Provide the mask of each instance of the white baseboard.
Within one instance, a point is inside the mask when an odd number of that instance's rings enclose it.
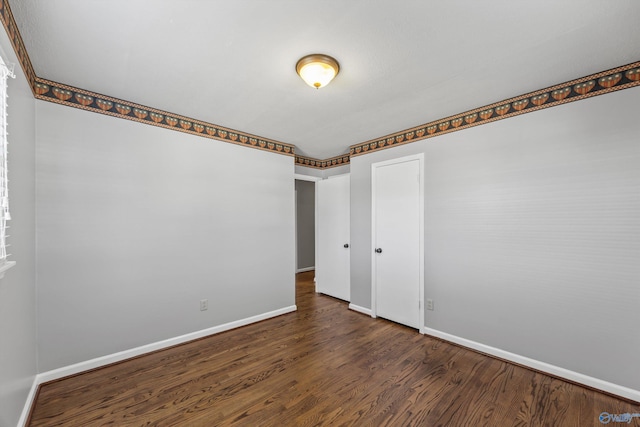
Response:
[[[315,270],[315,266],[310,266],[312,267],[307,267],[298,269],[297,268],[296,273],[300,273],[310,271]]]
[[[33,382],[24,405],[22,412],[17,425],[18,427],[22,427],[26,426],[27,420],[29,416],[32,407],[35,401],[36,394],[39,384],[37,375],[33,378]]]
[[[288,307],[217,326],[176,337],[104,356],[45,372],[36,375],[33,386],[26,403],[21,420],[23,426],[26,421],[36,392],[39,385],[44,383],[104,366],[148,353],[180,344],[240,327],[285,314],[296,311],[297,307],[294,305]]]
[[[366,308],[350,303],[348,307],[350,309],[357,312],[367,315],[371,316],[373,314],[372,313],[371,309]]]
[[[636,390],[602,380],[563,368],[503,350],[473,341],[430,328],[424,327],[422,333],[432,336],[487,354],[558,377],[596,389],[632,400],[636,402],[640,402],[640,390]]]
[[[118,362],[148,353],[188,342],[197,339],[216,334],[278,316],[292,312],[297,311],[297,306],[293,305],[288,307],[217,326],[176,337],[104,356],[38,374],[35,377],[32,386],[28,395],[19,421],[17,426],[25,426],[39,386],[44,383]]]

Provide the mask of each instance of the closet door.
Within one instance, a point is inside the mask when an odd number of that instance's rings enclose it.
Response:
[[[347,301],[350,300],[350,182],[350,175],[340,175],[317,182],[317,220],[316,283],[316,291]]]
[[[421,157],[414,156],[372,165],[372,241],[373,245],[372,262],[372,279],[373,314],[415,328],[421,328],[421,302],[423,290],[422,210]]]

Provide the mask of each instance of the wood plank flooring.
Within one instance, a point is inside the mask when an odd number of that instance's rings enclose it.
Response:
[[[297,312],[285,315],[44,385],[40,388],[30,419],[30,426],[454,426],[599,426],[599,413],[640,413],[639,406],[455,346],[394,323],[369,317],[349,310],[346,303],[314,292],[313,271],[297,276]],[[640,419],[633,419],[631,425],[640,425]]]

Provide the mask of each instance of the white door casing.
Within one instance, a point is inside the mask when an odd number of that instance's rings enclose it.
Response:
[[[317,219],[318,215],[317,208],[317,182],[322,180],[322,178],[318,177],[300,174],[294,174],[294,180],[305,181],[314,183],[314,250],[314,254],[317,254],[317,238],[318,232]],[[295,201],[294,206],[294,227],[295,235],[294,233],[295,262],[294,272],[298,273],[298,252],[297,241],[298,237],[297,224],[297,192],[294,185],[294,197]],[[314,267],[317,265],[314,259]]]
[[[372,164],[372,317],[378,316],[422,330],[424,326],[424,195],[423,183],[424,166],[423,153],[388,161]]]
[[[316,186],[317,192],[317,225],[318,229],[317,238],[316,269],[316,291],[347,301],[350,299],[350,176],[346,174],[336,176],[317,182]]]

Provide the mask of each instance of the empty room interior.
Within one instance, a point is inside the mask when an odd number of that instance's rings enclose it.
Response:
[[[640,425],[640,25],[639,1],[379,1],[141,0],[0,0],[0,73],[5,81],[2,96],[0,311],[0,427],[47,425],[399,425]]]

